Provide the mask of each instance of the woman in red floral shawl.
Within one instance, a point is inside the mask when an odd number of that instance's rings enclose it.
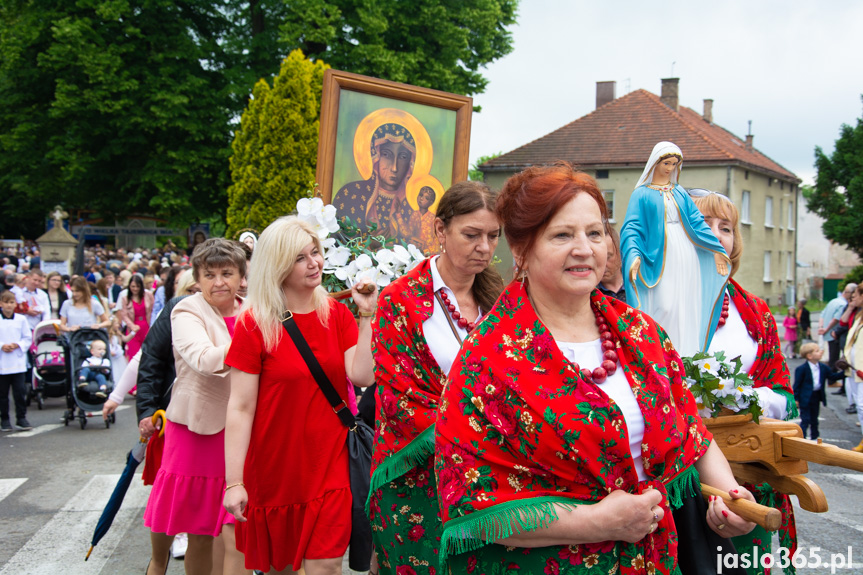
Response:
[[[730,279],[725,297],[728,308],[711,342],[708,352],[724,351],[726,358],[741,357],[742,367],[752,378],[764,415],[775,419],[788,420],[799,417],[790,383],[790,374],[780,348],[780,340],[774,317],[766,303],[743,289],[735,280]],[[738,269],[744,246],[740,236],[738,210],[727,197],[707,190],[691,189],[690,193],[697,208],[704,214],[705,220],[729,255],[732,263],[731,278]],[[780,546],[790,550],[792,556],[797,548],[796,529],[792,505],[788,497],[773,490],[769,484],[764,483],[756,486],[746,485],[755,495],[758,503],[779,509],[784,517],[779,532]],[[751,533],[734,539],[734,545],[740,553],[753,554],[753,547],[759,547],[758,554],[763,556],[771,551],[772,535],[758,525]],[[748,570],[750,575],[762,574],[766,569],[751,566]],[[785,571],[793,575],[795,568],[790,564]]]
[[[461,182],[452,186],[442,197],[435,222],[436,237],[442,253],[426,260],[382,291],[373,325],[373,347],[378,408],[368,509],[381,573],[404,575],[437,573],[441,525],[433,468],[434,430],[439,399],[447,373],[464,340],[484,313],[492,307],[503,287],[501,277],[489,266],[500,234],[500,224],[494,212],[496,195],[483,183]]]
[[[731,497],[753,500],[752,494],[737,484],[721,451],[713,443],[682,380],[682,363],[666,334],[648,316],[595,290],[604,272],[607,254],[604,229],[607,212],[602,195],[592,178],[565,165],[530,168],[508,179],[498,201],[498,212],[522,279],[511,283],[465,343],[452,368],[440,403],[436,433],[436,471],[444,529],[440,551],[453,573],[679,573],[676,529],[671,510],[696,493],[700,480],[729,492]],[[704,519],[719,537],[748,533],[754,525],[731,513],[721,500],[711,500]]]

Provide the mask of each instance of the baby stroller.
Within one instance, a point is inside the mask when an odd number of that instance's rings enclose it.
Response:
[[[101,416],[102,407],[107,399],[98,397],[93,393],[88,392],[86,388],[78,388],[78,380],[82,367],[82,362],[91,355],[89,349],[91,342],[97,339],[105,343],[106,349],[110,349],[110,341],[106,330],[81,327],[76,331],[70,332],[67,338],[63,340],[67,350],[68,366],[66,384],[67,409],[63,418],[65,425],[77,418],[80,424],[81,429],[85,429],[89,417]],[[105,422],[106,428],[110,428],[111,423],[115,423],[115,415],[111,414]],[[111,372],[105,376],[110,388],[113,388],[113,378]],[[110,361],[110,353],[106,353],[106,358]]]
[[[67,375],[65,350],[59,330],[59,320],[54,320],[40,322],[34,330],[30,352],[32,367],[32,378],[28,401],[35,399],[39,410],[43,410],[45,398],[65,397],[67,389]]]

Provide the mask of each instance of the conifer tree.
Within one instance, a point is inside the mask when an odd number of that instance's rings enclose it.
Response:
[[[323,73],[328,66],[321,62],[311,63],[300,50],[295,50],[284,60],[272,86],[265,80],[260,80],[256,85],[233,142],[233,155],[230,162],[232,184],[228,190],[227,231],[228,238],[243,228],[254,228],[260,232],[275,219],[294,210],[298,199],[307,196],[314,185],[319,127],[319,118]]]

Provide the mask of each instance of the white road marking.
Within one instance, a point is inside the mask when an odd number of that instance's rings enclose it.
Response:
[[[0,479],[0,502],[4,499],[9,495],[16,489],[21,485],[27,481],[27,478],[10,478],[8,479]]]
[[[63,427],[63,424],[47,424],[45,425],[41,425],[34,428],[32,430],[14,433],[7,436],[12,439],[15,439],[27,437],[31,437],[37,435]]]
[[[29,431],[17,432],[2,435],[2,437],[8,437],[13,439],[30,437],[54,430],[65,426],[60,422],[59,424],[47,424],[38,426]],[[101,417],[101,412],[87,412],[93,414],[93,417],[90,417],[88,423],[95,423],[99,425],[105,425]],[[116,412],[131,409],[132,406],[128,404],[117,406]],[[69,422],[69,426],[78,426],[80,420],[76,419]]]
[[[143,485],[140,474],[136,474],[110,529],[94,550],[88,561],[84,561],[96,525],[119,479],[119,475],[96,475],[51,518],[0,570],[0,575],[88,575],[99,574],[133,521],[138,520],[140,510],[146,503],[150,489]]]

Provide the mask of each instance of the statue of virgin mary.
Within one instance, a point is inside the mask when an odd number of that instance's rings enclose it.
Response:
[[[680,356],[691,356],[708,348],[720,315],[723,291],[729,277],[730,261],[725,251],[686,192],[678,183],[682,162],[682,152],[671,141],[656,144],[629,202],[625,219],[620,232],[626,295],[628,304],[647,313],[666,330]]]

